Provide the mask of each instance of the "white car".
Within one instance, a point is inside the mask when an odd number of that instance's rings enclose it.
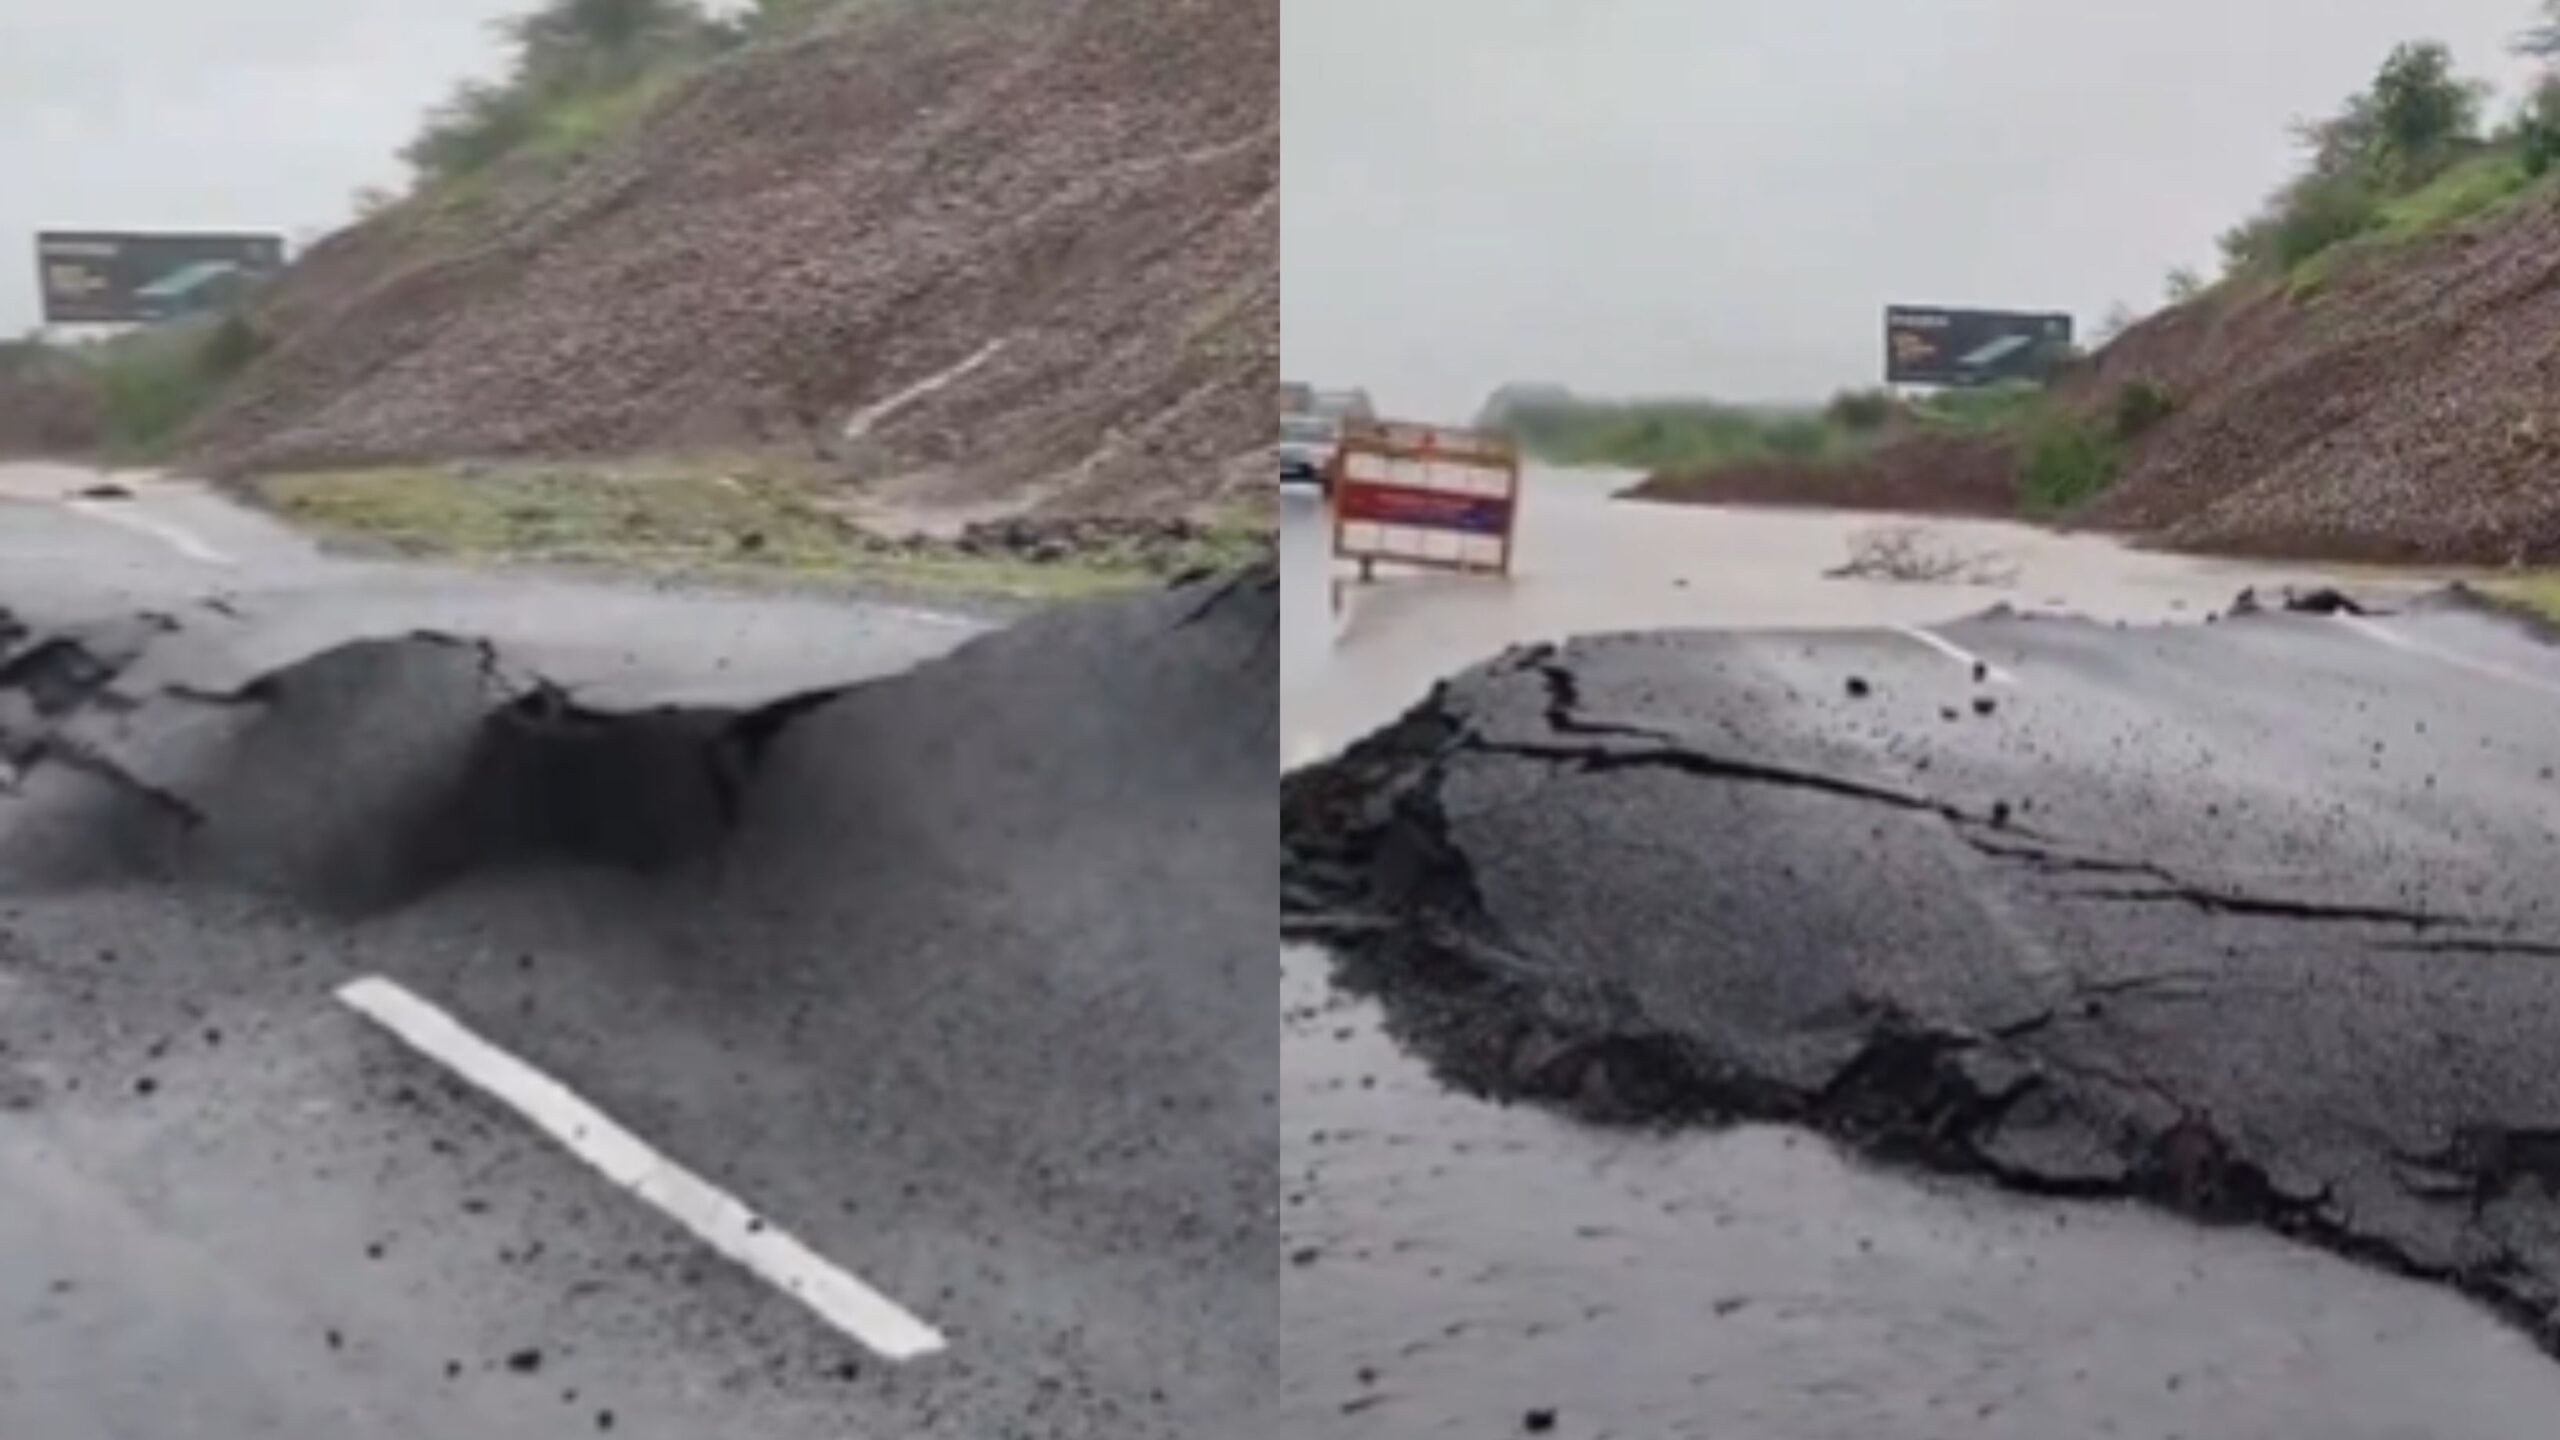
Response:
[[[1330,466],[1340,442],[1341,428],[1339,422],[1322,414],[1285,415],[1281,420],[1279,441],[1276,448],[1279,465],[1279,483],[1324,486],[1329,483]]]

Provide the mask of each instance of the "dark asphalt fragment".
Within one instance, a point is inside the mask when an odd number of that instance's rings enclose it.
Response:
[[[2324,615],[2366,616],[2374,612],[2336,588],[2324,587],[2301,593],[2287,591],[2283,606],[2288,612]]]
[[[2545,910],[2540,813],[2510,806],[2560,743],[2537,693],[2461,685],[2349,630],[2270,618],[2260,625],[2139,633],[2053,620],[2035,626],[2036,685],[2007,699],[2008,724],[1945,731],[1922,766],[1898,738],[1806,701],[1781,678],[1822,664],[1824,645],[1707,634],[1593,639],[1514,653],[1447,681],[1392,726],[1283,782],[1284,932],[1331,946],[1343,985],[1383,1002],[1391,1030],[1459,1089],[1550,1104],[1595,1122],[1654,1126],[1766,1119],[1817,1127],[1876,1154],[2047,1195],[2138,1198],[2210,1223],[2252,1223],[2486,1300],[2560,1354],[2560,1131],[2560,1076],[2545,1058],[2560,1041],[2560,921]],[[2385,731],[2436,746],[2448,784],[2403,794],[2335,784]],[[2148,731],[2172,695],[2215,698]],[[2277,806],[2268,787],[2321,801]]]

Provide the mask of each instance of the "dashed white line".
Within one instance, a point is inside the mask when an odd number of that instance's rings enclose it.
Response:
[[[512,1109],[621,1188],[678,1222],[705,1245],[797,1300],[866,1348],[892,1361],[906,1361],[944,1349],[946,1341],[934,1328],[658,1152],[553,1079],[482,1039],[438,1008],[389,980],[373,977],[352,982],[337,991],[338,1000]]]
[[[2560,695],[2560,683],[2516,669],[2424,643],[2363,617],[2341,615],[2337,618],[2355,632],[2394,649],[2432,659],[2448,665],[2552,695]]]
[[[75,499],[65,502],[66,508],[85,517],[124,528],[156,539],[181,555],[204,564],[228,567],[237,564],[232,557],[182,528],[129,509],[130,502],[94,502]]]
[[[1989,681],[2005,685],[2017,683],[2014,675],[1970,652],[1934,632],[1922,627],[1910,625],[1896,625],[1893,630],[1969,668],[1979,666]]]

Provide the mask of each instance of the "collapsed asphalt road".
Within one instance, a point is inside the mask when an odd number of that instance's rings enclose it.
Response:
[[[59,1435],[195,1431],[303,1436],[640,1434],[1177,1436],[1261,1433],[1273,1394],[1275,1057],[1267,950],[1277,857],[1269,815],[1277,584],[1265,573],[1037,615],[902,674],[728,700],[650,701],[645,675],[709,669],[706,641],[680,631],[588,637],[649,653],[605,698],[471,634],[391,632],[244,669],[314,622],[289,599],[95,614],[95,595],[0,582],[0,1147],[0,1432]],[[745,1234],[788,1233],[931,1325],[947,1348],[886,1359],[740,1268],[331,996],[368,976],[427,999],[751,1208]]]
[[[1817,1126],[1874,1151],[2059,1196],[2135,1195],[2207,1220],[2246,1220],[2480,1297],[2559,1349],[2559,1079],[2546,1062],[2560,1014],[2560,922],[2545,883],[2560,836],[2560,741],[2546,721],[2560,684],[2555,653],[2507,624],[2445,604],[2387,621],[2262,613],[2210,626],[2134,630],[1996,615],[1918,633],[1615,636],[1517,652],[1446,683],[1396,725],[1283,783],[1284,926],[1336,950],[1344,983],[1382,999],[1391,1025],[1455,1084],[1616,1122],[1678,1125],[1756,1116]]]

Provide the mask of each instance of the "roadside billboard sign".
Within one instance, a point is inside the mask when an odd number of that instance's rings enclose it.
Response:
[[[1336,557],[1357,561],[1365,579],[1378,561],[1463,572],[1509,574],[1519,499],[1520,457],[1508,440],[1478,431],[1381,421],[1347,428],[1336,455],[1332,492]]]
[[[2042,379],[2068,354],[2073,334],[2072,317],[2065,313],[1979,310],[1899,305],[1888,307],[1885,318],[1886,378],[1888,384],[1970,386]]]
[[[145,324],[218,309],[284,268],[287,247],[282,236],[261,234],[157,232],[54,232],[37,235],[37,255],[43,316],[47,324]]]

